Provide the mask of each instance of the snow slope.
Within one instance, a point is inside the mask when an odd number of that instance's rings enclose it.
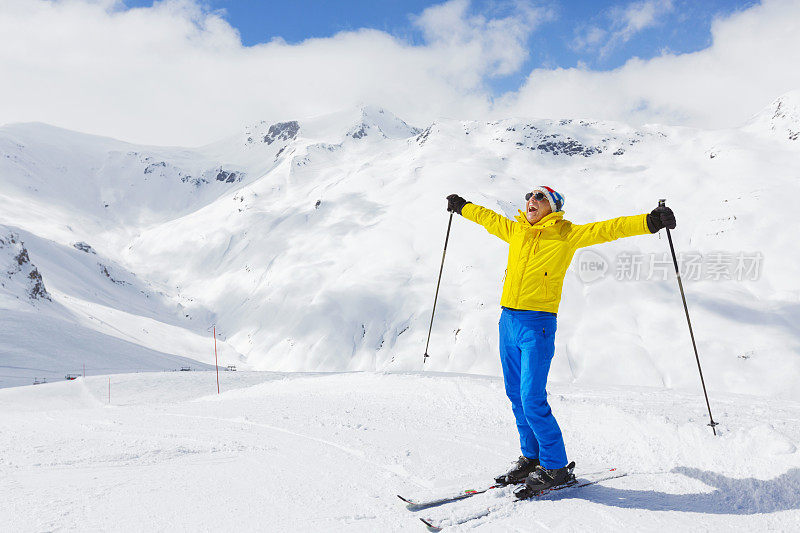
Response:
[[[409,512],[394,495],[416,496],[473,487],[504,471],[519,449],[511,412],[499,378],[435,373],[358,373],[328,374],[229,372],[221,374],[222,395],[217,395],[213,372],[168,372],[111,376],[111,404],[108,400],[108,377],[94,377],[68,382],[0,390],[0,519],[7,531],[32,531],[424,531],[419,516],[446,519],[472,515],[491,505],[496,511],[452,530],[501,531],[796,531],[800,525],[800,403],[719,393],[714,400],[722,424],[718,438],[707,428],[702,396],[650,388],[597,387],[571,384],[551,386],[550,400],[564,430],[569,455],[583,472],[616,466],[629,476],[538,501],[511,504],[505,489],[427,511]]]
[[[192,316],[185,313],[185,309],[116,263],[99,255],[84,243],[66,246],[0,225],[0,271],[6,274],[0,283],[0,381],[3,386],[30,384],[34,381],[62,380],[68,374],[82,374],[85,369],[92,374],[154,370],[171,370],[183,367],[208,368],[213,361],[213,338],[192,324]],[[220,343],[222,361],[225,366],[236,357],[228,347]],[[47,283],[42,277],[40,269],[47,273]]]
[[[707,271],[711,259],[733,260],[740,254],[764,259],[754,280],[683,279],[710,390],[800,399],[796,383],[800,376],[800,289],[796,281],[797,248],[788,226],[800,188],[798,91],[783,95],[740,129],[708,131],[652,125],[639,129],[609,122],[512,118],[490,124],[443,119],[423,129],[410,126],[384,109],[370,108],[285,123],[256,122],[239,135],[199,149],[136,146],[32,123],[0,127],[0,222],[24,238],[54,303],[70,311],[70,322],[143,348],[209,363],[213,356],[210,333],[214,324],[225,362],[277,371],[420,370],[447,220],[444,197],[452,192],[513,217],[530,188],[546,182],[566,194],[566,218],[578,223],[650,211],[665,196],[679,218],[673,241],[682,255],[701,254]],[[579,278],[576,259],[564,287],[552,380],[562,383],[640,385],[697,391],[697,374],[664,235],[638,237],[591,248],[607,265],[606,278],[588,283]],[[453,223],[427,370],[499,375],[496,323],[506,255],[506,245],[458,216]],[[642,275],[638,282],[614,279],[621,258],[632,255],[659,267],[663,276]],[[97,256],[74,248],[78,242],[90,246]],[[44,338],[37,328],[31,342]]]

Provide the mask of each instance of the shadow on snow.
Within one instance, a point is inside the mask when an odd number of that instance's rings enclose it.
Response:
[[[710,492],[682,494],[672,494],[655,491],[618,489],[597,485],[581,493],[580,498],[589,501],[604,505],[626,508],[659,511],[673,511],[712,514],[736,514],[743,515],[776,512],[800,508],[800,468],[794,468],[771,480],[762,480],[751,478],[737,479],[694,468],[676,467],[672,471],[698,480],[715,489]]]

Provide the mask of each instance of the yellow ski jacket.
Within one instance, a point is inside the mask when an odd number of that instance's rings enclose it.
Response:
[[[646,214],[614,218],[609,220],[580,225],[564,220],[562,211],[548,214],[532,226],[522,211],[512,220],[479,205],[468,203],[463,208],[461,214],[466,218],[481,225],[490,233],[509,243],[508,262],[500,305],[514,309],[542,311],[557,313],[566,271],[577,249],[630,236],[650,234],[646,221]]]

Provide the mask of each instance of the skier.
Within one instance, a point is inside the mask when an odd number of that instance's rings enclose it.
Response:
[[[520,438],[522,455],[509,472],[496,478],[497,483],[521,483],[524,479],[528,495],[571,481],[573,463],[568,464],[561,431],[546,399],[546,381],[555,348],[556,319],[564,277],[576,249],[631,236],[654,233],[665,227],[673,229],[677,223],[672,210],[665,206],[659,206],[650,213],[579,225],[563,219],[564,196],[549,187],[541,186],[526,194],[526,210],[511,220],[489,209],[472,203],[455,194],[447,196],[448,210],[481,225],[490,233],[509,243],[508,262],[501,300],[502,310],[499,323],[500,353],[506,393],[511,402]]]

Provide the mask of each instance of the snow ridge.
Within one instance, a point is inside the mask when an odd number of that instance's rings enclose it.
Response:
[[[516,118],[490,122],[441,119],[420,130],[382,108],[368,106],[315,118],[256,122],[237,136],[194,149],[137,146],[35,124],[0,127],[0,196],[5,206],[0,221],[22,234],[49,294],[85,325],[142,346],[209,361],[209,335],[214,325],[231,363],[276,371],[421,369],[420,347],[425,343],[446,217],[443,197],[454,192],[512,218],[533,185],[550,184],[567,196],[567,218],[577,223],[648,212],[664,196],[678,213],[679,227],[673,234],[678,252],[704,257],[699,279],[685,277],[693,322],[697,321],[701,355],[707,360],[710,389],[795,397],[800,345],[793,240],[782,228],[798,192],[796,142],[774,132],[797,130],[794,92],[775,102],[761,126],[711,132],[652,125],[641,128],[603,121]],[[642,267],[658,266],[665,251],[662,238],[642,236],[592,248],[606,263],[604,279],[585,283],[578,274],[579,254],[565,283],[553,380],[696,388],[695,370],[674,355],[692,352],[669,269],[642,273],[637,281],[618,279],[622,258],[636,256]],[[495,324],[506,253],[505,245],[466,220],[455,218],[431,344],[434,355],[425,366],[435,370],[499,375]],[[741,257],[763,259],[762,269],[746,280],[711,274]],[[61,265],[73,263],[86,278],[71,275]],[[127,325],[141,319],[148,323],[137,329]],[[104,324],[93,321],[103,309]]]

